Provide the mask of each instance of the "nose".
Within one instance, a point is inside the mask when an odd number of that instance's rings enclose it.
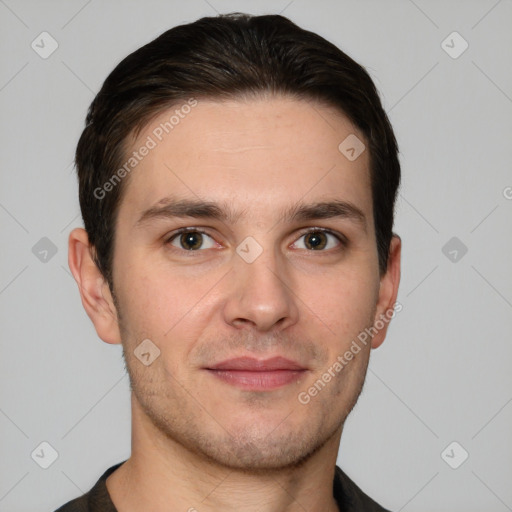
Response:
[[[224,307],[225,322],[237,328],[245,328],[250,327],[258,331],[283,330],[297,322],[299,311],[297,305],[297,298],[293,291],[293,284],[289,275],[285,270],[285,262],[279,260],[271,250],[266,250],[254,261],[249,263],[236,254],[230,281],[231,286]]]

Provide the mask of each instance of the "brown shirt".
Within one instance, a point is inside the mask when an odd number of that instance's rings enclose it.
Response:
[[[341,512],[388,512],[369,497],[336,465],[334,482],[333,483],[333,494]],[[118,512],[111,500],[106,485],[106,478],[125,462],[124,461],[111,467],[103,474],[90,491],[82,496],[71,501],[59,508],[56,512]]]

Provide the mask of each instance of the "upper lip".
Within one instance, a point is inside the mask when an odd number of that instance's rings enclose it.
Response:
[[[239,357],[223,361],[213,366],[209,366],[208,369],[213,370],[240,370],[260,372],[282,370],[306,370],[306,368],[297,362],[279,356],[263,360],[259,360],[251,357]]]

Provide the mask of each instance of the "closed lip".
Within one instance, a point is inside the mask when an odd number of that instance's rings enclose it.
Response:
[[[235,371],[269,372],[270,371],[287,370],[294,371],[307,370],[307,368],[295,361],[279,356],[263,360],[259,360],[251,357],[239,357],[223,361],[212,366],[206,368],[210,370]]]

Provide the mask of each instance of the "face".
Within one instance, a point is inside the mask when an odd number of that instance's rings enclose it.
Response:
[[[368,150],[351,162],[337,147],[351,133],[364,140],[360,133],[342,114],[319,104],[287,98],[274,98],[242,101],[200,101],[166,133],[161,128],[176,108],[162,113],[142,131],[131,150],[137,150],[151,139],[156,143],[131,171],[117,217],[113,279],[120,333],[137,411],[159,432],[193,452],[228,467],[265,469],[289,467],[304,461],[338,433],[361,392],[371,347],[369,343],[314,394],[306,393],[348,349],[360,333],[371,326],[389,305],[393,292],[379,273],[373,219]],[[144,365],[135,355],[138,345],[145,339],[151,340],[149,354]]]

